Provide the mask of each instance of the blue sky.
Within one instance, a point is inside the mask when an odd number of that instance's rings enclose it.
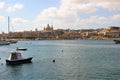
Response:
[[[54,25],[54,29],[61,29],[59,28],[65,29],[69,29],[67,28],[74,29],[89,29],[94,28],[92,29],[99,28],[104,28],[110,26],[120,26],[120,10],[119,6],[120,4],[120,0],[33,0],[0,0],[0,33],[3,32],[7,32],[7,17],[10,16],[10,21],[11,31],[16,31],[35,30],[35,28],[39,28],[37,29],[42,30],[46,24],[52,24]]]

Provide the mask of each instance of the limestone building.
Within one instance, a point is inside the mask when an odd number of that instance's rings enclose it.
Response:
[[[44,32],[53,32],[53,25],[50,26],[48,23],[46,27],[44,27]]]

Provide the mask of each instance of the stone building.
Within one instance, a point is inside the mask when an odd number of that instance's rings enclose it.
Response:
[[[102,30],[98,33],[98,35],[110,37],[120,37],[120,27],[110,27],[106,28]]]
[[[44,32],[53,32],[53,25],[50,26],[48,23],[46,27],[44,27]]]

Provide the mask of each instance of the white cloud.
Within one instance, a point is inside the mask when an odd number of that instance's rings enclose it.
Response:
[[[102,17],[96,16],[92,16],[86,19],[83,19],[79,21],[79,25],[83,26],[88,25],[90,25],[87,27],[93,27],[94,25],[98,26],[96,25],[102,25],[108,23],[110,23],[109,19],[106,17],[100,16]]]
[[[95,14],[99,16],[92,16],[91,16],[85,19],[81,19],[79,15],[80,13],[83,14],[89,15],[89,13],[93,13],[97,11],[98,10],[100,9],[98,7],[104,8],[110,10],[120,10],[119,6],[120,4],[120,0],[103,0],[105,1],[101,0],[61,0],[61,5],[58,7],[52,7],[45,9],[39,14],[38,15],[35,20],[36,21],[34,21],[37,26],[41,26],[41,25],[43,26],[48,23],[54,24],[56,26],[62,26],[66,27],[65,26],[69,27],[78,26],[90,25],[94,25],[98,26],[96,25],[108,24],[113,22],[114,23],[115,21],[119,21],[120,19],[120,15],[115,15],[107,17],[103,16],[100,16],[97,14]]]
[[[120,22],[120,15],[118,14],[110,16],[107,17],[103,16],[92,16],[86,19],[80,19],[82,20],[78,19],[80,20],[76,23],[79,27],[81,25],[82,26],[86,26],[86,24],[88,28],[89,26],[91,28],[95,26],[101,26],[102,28],[102,25],[108,25],[113,24],[117,22]]]
[[[4,2],[0,2],[0,9],[2,9],[4,7],[5,3]]]
[[[16,4],[13,6],[9,6],[7,10],[9,12],[13,12],[19,9],[22,9],[23,7],[23,5],[21,4]]]
[[[105,8],[109,10],[120,10],[119,5],[120,7],[120,0],[89,0],[91,4],[93,4],[100,7]]]
[[[18,25],[23,25],[28,24],[28,20],[27,20],[20,18],[15,18],[13,19],[12,20],[12,24],[15,25],[20,26]]]
[[[61,9],[70,10],[76,12],[89,13],[97,11],[96,10],[96,9],[93,5],[93,4],[88,3],[88,0],[62,0],[61,7],[60,5]]]
[[[36,29],[32,26],[36,26],[31,24],[33,23],[29,22],[29,20],[19,17],[15,17],[17,18],[12,18],[10,23],[12,23],[10,25],[12,30],[15,31],[23,31],[27,30],[27,31],[31,29],[31,30]]]
[[[91,4],[86,3],[86,1],[84,0],[62,0],[61,2],[61,6],[60,4],[59,8],[53,7],[43,10],[37,17],[35,20],[35,24],[38,26],[42,26],[41,25],[43,26],[48,23],[55,24],[53,25],[60,26],[65,26],[69,27],[73,26],[71,27],[78,25],[75,23],[78,23],[79,19],[78,13],[91,13],[96,11],[96,7],[95,9]]]
[[[0,16],[0,22],[5,22],[6,19],[4,18],[6,17]]]
[[[47,24],[45,23],[52,23],[50,24],[54,23],[54,25],[61,26],[62,23],[62,26],[70,26],[75,23],[75,20],[77,20],[77,15],[73,12],[69,10],[68,12],[68,10],[66,11],[60,9],[58,10],[57,8],[53,7],[46,9],[39,14],[35,20],[35,24],[38,26],[42,25],[43,26]]]
[[[14,8],[19,9],[23,8],[23,5],[21,4],[16,4],[15,3]]]
[[[112,20],[119,21],[120,23],[120,14],[117,14],[112,16]]]
[[[9,6],[7,10],[8,12],[12,12],[15,11],[15,8],[11,6]]]

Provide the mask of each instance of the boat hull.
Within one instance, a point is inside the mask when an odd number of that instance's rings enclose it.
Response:
[[[9,42],[0,40],[0,45],[9,45],[10,43]]]
[[[9,40],[11,41],[7,41],[10,42],[12,44],[14,44],[18,42],[15,40]]]
[[[24,48],[19,48],[15,50],[19,51],[17,50],[22,51],[26,51],[28,49]]]
[[[114,40],[116,44],[120,44],[120,40]]]
[[[6,59],[6,64],[11,65],[19,64],[30,63],[33,57],[29,57],[31,58],[27,58],[18,60],[10,60]]]
[[[11,43],[0,43],[0,45],[9,45]]]

